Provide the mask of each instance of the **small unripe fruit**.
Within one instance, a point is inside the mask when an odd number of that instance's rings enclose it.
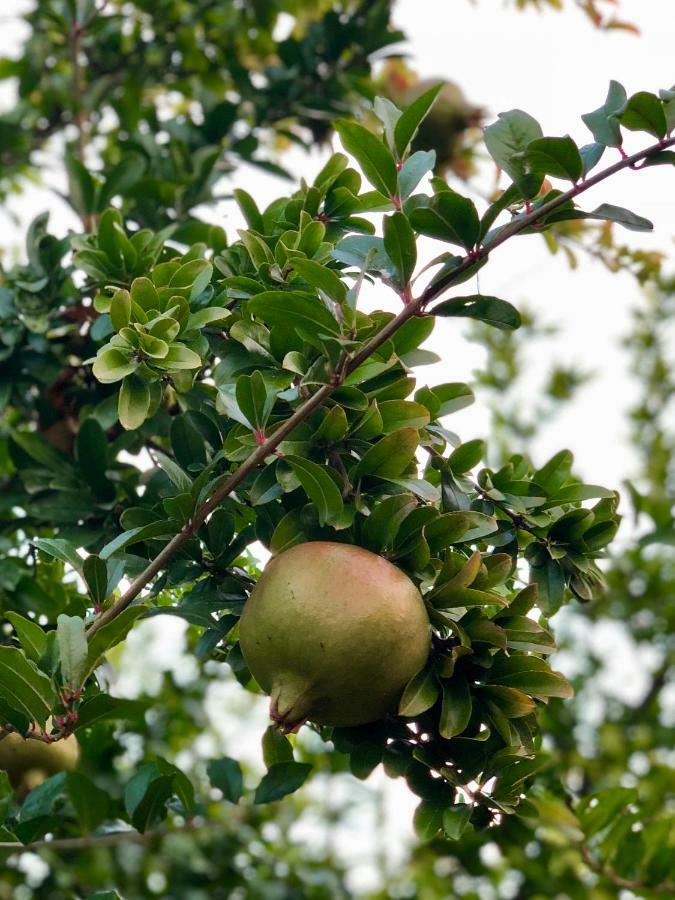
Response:
[[[74,735],[54,742],[50,744],[37,739],[27,739],[16,733],[10,733],[0,740],[0,771],[6,771],[12,786],[19,796],[23,796],[50,776],[76,767],[80,754],[78,741]],[[50,729],[52,720],[48,720],[46,730]]]
[[[284,731],[294,730],[306,720],[325,725],[353,726],[379,720],[395,710],[406,683],[426,664],[430,645],[430,625],[420,592],[407,575],[383,558],[353,545],[317,541],[297,545],[270,560],[246,603],[240,623],[240,645],[248,667],[264,691],[271,695],[271,717]]]

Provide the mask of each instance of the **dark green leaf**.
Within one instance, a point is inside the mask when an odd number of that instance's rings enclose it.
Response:
[[[399,157],[403,158],[416,134],[419,126],[425,118],[443,87],[445,83],[441,82],[422,94],[403,111],[394,128],[394,142]]]
[[[345,148],[357,161],[368,179],[375,188],[387,197],[392,197],[396,195],[398,178],[395,160],[385,145],[371,132],[362,126],[350,121],[340,120],[335,126]]]
[[[390,216],[384,217],[384,247],[393,264],[398,276],[399,282],[402,288],[407,287],[415,268],[417,253],[414,233],[406,216],[400,212],[396,212]]]
[[[441,302],[430,310],[430,314],[445,317],[469,317],[504,330],[514,330],[521,326],[521,318],[517,310],[508,302],[492,296],[473,295],[464,297],[457,297]]]
[[[235,804],[239,802],[243,792],[243,776],[241,767],[237,761],[227,756],[216,760],[211,760],[207,765],[207,774],[212,785],[222,791],[225,800]]]
[[[254,803],[259,804],[270,803],[298,790],[305,782],[311,771],[312,766],[308,764],[287,761],[274,764],[263,777],[255,792]]]

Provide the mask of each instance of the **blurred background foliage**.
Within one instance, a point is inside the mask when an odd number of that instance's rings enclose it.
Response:
[[[641,463],[623,490],[623,515],[633,519],[632,537],[621,538],[606,571],[609,588],[604,597],[563,609],[555,619],[562,667],[573,674],[576,698],[548,705],[544,718],[545,746],[552,756],[522,813],[484,832],[467,830],[458,841],[436,840],[392,848],[379,785],[337,789],[347,761],[305,733],[298,741],[297,759],[312,762],[320,773],[306,790],[273,805],[233,807],[211,788],[207,826],[188,822],[173,835],[156,828],[130,842],[111,835],[110,845],[21,853],[1,849],[0,898],[104,897],[113,884],[122,897],[239,898],[421,898],[592,898],[668,896],[674,875],[672,737],[675,720],[673,685],[675,601],[673,366],[675,287],[656,254],[637,253],[616,243],[610,228],[569,224],[549,240],[552,252],[590,253],[611,269],[628,269],[646,288],[625,343],[639,393],[629,420]],[[284,149],[292,143],[307,148],[330,138],[329,120],[359,108],[383,89],[394,102],[409,102],[420,89],[400,53],[400,34],[390,2],[227,2],[171,0],[106,3],[69,0],[40,0],[28,17],[31,33],[22,56],[0,62],[0,77],[17,80],[18,98],[14,108],[0,116],[0,193],[11,194],[39,175],[49,141],[66,146],[69,184],[56,184],[85,222],[99,216],[113,194],[120,194],[122,215],[142,227],[158,229],[177,222],[190,242],[204,235],[198,207],[228,191],[221,178],[244,162],[284,176]],[[252,711],[221,693],[222,665],[189,666],[199,635],[177,630],[168,658],[151,673],[142,657],[142,639],[107,663],[106,677],[136,704],[123,735],[112,725],[99,726],[83,755],[92,772],[130,773],[144,755],[179,759],[183,768],[204,779],[205,759],[227,751],[250,726]],[[94,386],[71,379],[62,353],[81,325],[62,304],[76,290],[61,262],[67,250],[37,221],[20,267],[6,267],[1,280],[21,302],[19,322],[0,286],[1,360],[7,367],[20,353],[23,374],[0,381],[0,393],[12,390],[14,415],[30,417],[55,448],[70,449],[74,440],[68,417]],[[516,334],[474,326],[472,336],[488,353],[475,378],[480,397],[492,408],[492,465],[562,411],[593,372],[555,368],[532,405],[522,347],[535,339],[543,349],[549,334],[532,316],[524,316],[524,327]],[[481,106],[467,102],[459,86],[447,85],[437,111],[448,118],[429,122],[419,145],[436,147],[439,170],[472,179]],[[0,563],[0,590],[26,592],[32,604],[48,591],[61,592],[64,606],[78,594],[58,561],[37,560],[31,577],[9,556]],[[354,889],[341,832],[362,825],[364,808],[374,847],[370,863],[380,887],[364,894]],[[615,3],[577,2],[599,28],[625,27]],[[132,464],[121,462],[116,477],[133,492],[142,477]],[[559,0],[516,0],[513,6],[561,9]],[[0,447],[5,489],[11,482],[12,466],[5,440]],[[0,505],[9,520],[17,498],[4,489]],[[132,432],[120,437],[117,449],[140,450]],[[572,798],[593,796],[586,806],[572,808]],[[226,738],[220,718],[227,706]],[[40,515],[59,515],[53,504]]]

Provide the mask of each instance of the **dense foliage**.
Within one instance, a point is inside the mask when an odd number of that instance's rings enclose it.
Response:
[[[672,504],[662,491],[672,454],[658,417],[672,390],[651,320],[666,313],[666,301],[647,304],[640,323],[640,366],[651,366],[649,401],[634,413],[650,462],[646,482],[631,489],[633,506],[655,526],[611,574],[608,596],[598,563],[619,527],[616,490],[579,482],[566,449],[537,467],[507,421],[495,423],[500,459],[488,467],[483,441],[461,442],[445,418],[474,400],[465,383],[425,384],[417,370],[438,358],[424,347],[438,317],[472,319],[509,336],[522,317],[508,301],[475,293],[473,277],[506,242],[522,235],[563,234],[572,223],[601,221],[649,231],[647,219],[606,202],[587,212],[576,199],[618,170],[673,163],[674,91],[627,93],[614,81],[603,105],[582,117],[594,140],[580,147],[569,137],[546,137],[531,115],[507,111],[485,130],[485,147],[509,184],[481,209],[434,172],[435,153],[412,145],[440,90],[432,86],[404,110],[378,98],[364,125],[341,115],[373,92],[368,76],[373,55],[395,41],[387,3],[221,5],[184,3],[95,5],[42,0],[30,16],[31,34],[22,60],[3,64],[2,75],[19,79],[18,105],[0,121],[3,190],[10,191],[35,170],[48,138],[62,137],[70,203],[83,223],[78,234],[52,235],[46,213],[31,223],[23,261],[2,271],[0,353],[2,513],[0,692],[2,732],[50,743],[76,733],[83,749],[78,770],[56,774],[22,797],[0,776],[3,852],[14,861],[21,843],[44,849],[45,835],[57,840],[48,855],[91,847],[102,863],[53,869],[44,889],[81,897],[99,886],[137,897],[154,871],[177,897],[219,881],[223,897],[253,880],[281,879],[278,896],[342,896],[342,874],[320,850],[301,855],[278,831],[285,809],[266,805],[298,790],[316,770],[365,777],[381,765],[419,797],[414,827],[426,845],[413,865],[441,897],[449,871],[424,865],[442,839],[471,877],[500,878],[484,870],[475,850],[496,838],[535,896],[542,879],[525,861],[532,828],[579,847],[591,869],[665,892],[672,886],[672,811],[664,808],[666,726],[635,737],[636,750],[655,752],[652,771],[637,785],[581,756],[570,738],[575,706],[548,701],[572,696],[572,687],[546,660],[556,648],[548,620],[571,600],[631,622],[638,641],[673,631],[669,607],[641,616],[672,583],[672,560],[653,551],[672,530]],[[252,790],[233,756],[196,757],[191,748],[204,726],[203,703],[209,687],[231,675],[255,692],[237,641],[237,621],[257,574],[256,547],[275,552],[316,539],[354,543],[389,559],[409,575],[422,591],[434,631],[430,661],[405,690],[397,716],[357,729],[314,727],[316,742],[303,745],[269,727],[262,740],[267,773]],[[305,180],[263,210],[242,186],[232,192],[248,226],[234,235],[211,221],[202,208],[220,197],[223,175],[241,160],[278,170],[270,146],[288,140],[309,144],[326,137],[332,122],[347,154],[333,153],[311,183]],[[116,651],[140,620],[176,615],[190,624],[188,647],[201,675],[188,690],[167,679],[156,698],[121,699],[110,676]],[[603,740],[636,726],[627,710],[609,711]],[[399,314],[377,311],[374,284],[399,298]],[[622,147],[625,131],[640,132],[644,147],[628,157]],[[581,898],[575,849],[564,890]],[[105,847],[144,846],[128,863]],[[294,14],[290,36],[279,40],[280,12]],[[665,655],[649,704],[656,702],[668,670]],[[421,237],[435,240],[437,256],[421,259]],[[507,358],[515,351],[509,337],[492,345]],[[542,838],[536,855],[553,852]],[[256,885],[249,896],[272,896]]]

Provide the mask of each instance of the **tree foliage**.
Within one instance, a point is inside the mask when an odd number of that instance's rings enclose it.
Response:
[[[439,358],[425,347],[437,317],[467,318],[496,330],[503,355],[523,317],[508,300],[475,292],[473,277],[507,241],[526,235],[565,235],[565,224],[599,220],[641,232],[652,227],[644,217],[606,202],[586,210],[582,194],[624,169],[673,164],[674,92],[627,94],[613,81],[605,104],[582,117],[593,139],[580,147],[571,137],[545,136],[536,120],[518,108],[501,114],[485,131],[485,148],[509,181],[503,193],[480,207],[433,171],[435,155],[412,144],[439,91],[433,86],[405,109],[377,99],[367,124],[344,114],[369,93],[371,58],[401,36],[388,28],[388,3],[215,5],[174,3],[96,6],[43,0],[29,18],[31,33],[22,60],[3,64],[2,75],[19,79],[18,104],[0,121],[5,191],[32,173],[48,139],[62,135],[69,202],[83,224],[76,234],[51,235],[47,213],[35,219],[27,233],[24,260],[2,272],[0,354],[2,512],[0,702],[2,731],[50,743],[76,733],[84,750],[78,771],[53,775],[21,799],[0,781],[3,853],[56,837],[49,852],[132,841],[162,853],[166,884],[195,884],[192,870],[175,872],[172,845],[235,859],[225,870],[230,891],[247,879],[236,853],[273,817],[266,805],[297,792],[318,769],[365,778],[379,765],[419,797],[414,826],[426,849],[451,838],[471,875],[470,856],[497,833],[514,866],[532,828],[555,827],[599,873],[662,890],[672,883],[672,813],[654,806],[663,790],[608,781],[570,745],[571,684],[547,662],[556,645],[549,619],[571,601],[596,610],[634,595],[604,594],[600,565],[620,523],[616,490],[579,481],[567,449],[538,467],[497,421],[496,437],[506,450],[494,464],[483,440],[461,441],[446,418],[474,400],[467,383],[426,384],[417,370]],[[237,621],[258,573],[256,546],[274,553],[313,539],[360,545],[393,561],[420,586],[434,630],[429,662],[405,689],[397,715],[357,729],[313,727],[320,750],[311,752],[269,729],[262,741],[267,773],[253,786],[235,757],[189,758],[209,685],[233,675],[243,688],[256,691],[237,642]],[[123,699],[109,688],[106,663],[141,621],[176,616],[189,624],[189,651],[202,676],[187,695],[167,681],[157,698]],[[248,227],[231,234],[203,210],[221,197],[222,176],[243,160],[279,172],[267,148],[281,139],[310,144],[327,136],[332,122],[345,151],[331,154],[321,171],[263,209],[243,186],[231,192]],[[634,507],[655,526],[609,580],[614,585],[633,570],[651,574],[650,589],[667,590],[668,576],[650,550],[672,529],[671,504],[657,494],[671,457],[651,407],[634,412],[650,433],[648,482],[631,490]],[[292,844],[259,852],[258,870],[285,864],[289,896],[341,896],[337,869],[313,895]],[[125,871],[113,852],[105,875],[53,875],[74,896],[91,887],[136,891],[144,866]],[[665,392],[662,361],[641,322],[642,351]],[[397,315],[372,308],[373,284],[389,291],[400,303]],[[622,146],[625,131],[638,131],[643,147],[628,157]],[[578,800],[559,775],[583,771]],[[289,37],[277,39],[281,11],[294,15]],[[132,737],[141,749],[124,757]]]

